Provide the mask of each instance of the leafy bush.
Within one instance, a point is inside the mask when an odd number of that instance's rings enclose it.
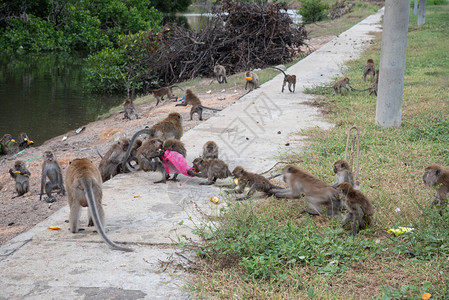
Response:
[[[307,0],[303,1],[299,10],[299,13],[302,17],[303,22],[308,22],[306,23],[320,21],[326,18],[328,10],[328,4],[321,2],[321,0]]]
[[[126,63],[126,56],[121,49],[105,48],[94,55],[88,56],[88,66],[86,77],[87,75],[88,87],[95,92],[111,92],[123,89],[123,86],[126,79],[125,69]]]

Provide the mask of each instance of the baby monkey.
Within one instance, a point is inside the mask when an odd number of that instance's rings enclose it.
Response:
[[[247,196],[240,197],[236,199],[237,201],[244,200],[249,198],[257,191],[268,193],[274,189],[282,189],[281,187],[271,184],[269,180],[263,176],[258,174],[245,171],[243,167],[237,166],[232,172],[233,176],[238,179],[238,189],[235,191],[240,194],[243,193],[246,186],[249,185],[250,189],[246,195]],[[228,191],[229,193],[233,191]]]
[[[339,160],[334,163],[334,165],[333,170],[335,174],[336,181],[337,182],[332,185],[333,188],[337,188],[338,185],[344,182],[350,183],[352,187],[353,185],[354,187],[354,182],[353,175],[348,163],[344,160]]]
[[[368,226],[372,224],[372,217],[374,213],[373,207],[370,202],[360,191],[354,190],[352,186],[349,183],[345,182],[338,185],[337,189],[341,195],[343,195],[348,212],[343,218],[342,223],[343,227],[348,221],[352,220],[352,230],[351,235],[356,235],[359,230],[364,229]]]
[[[373,81],[376,73],[376,68],[373,59],[368,59],[366,65],[365,65],[362,77],[365,82],[366,80],[366,76],[369,75],[371,79],[371,83]]]

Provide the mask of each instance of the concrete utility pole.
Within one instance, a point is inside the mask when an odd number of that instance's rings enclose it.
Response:
[[[418,11],[418,0],[414,0],[414,15],[416,15]]]
[[[408,26],[410,9],[410,0],[386,0],[383,27],[381,50],[379,80],[375,122],[383,127],[400,127],[401,123],[404,75],[405,71]]]
[[[425,18],[426,4],[426,0],[419,0],[419,4],[418,19],[418,26],[424,25],[425,23]],[[416,1],[418,0],[414,0]]]

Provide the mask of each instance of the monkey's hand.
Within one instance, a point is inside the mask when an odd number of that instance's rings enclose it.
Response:
[[[161,159],[165,154],[165,150],[163,149],[158,149],[157,152],[158,150],[158,154]]]
[[[191,168],[193,169],[189,169],[187,172],[187,174],[193,177],[198,176],[198,173],[195,169]]]

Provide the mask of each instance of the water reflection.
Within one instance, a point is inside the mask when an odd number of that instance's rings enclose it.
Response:
[[[14,137],[24,130],[37,146],[48,139],[84,125],[91,121],[95,120],[98,115],[119,104],[123,100],[123,96],[103,96],[91,95],[83,92],[84,80],[83,69],[84,61],[81,56],[65,54],[52,54],[35,56],[29,55],[15,58],[7,57],[0,57],[0,109],[1,115],[0,134],[9,133]]]

